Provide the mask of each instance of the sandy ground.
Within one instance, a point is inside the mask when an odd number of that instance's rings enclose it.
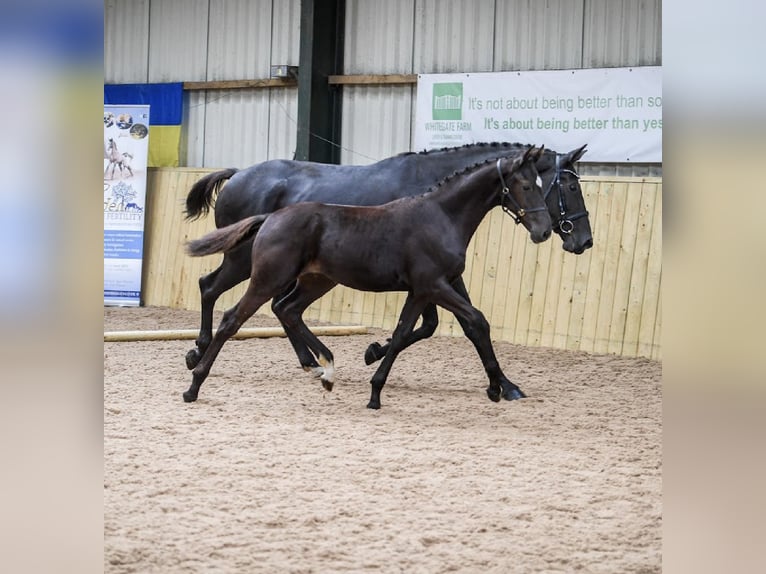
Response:
[[[185,404],[180,396],[192,380],[183,357],[194,341],[104,343],[104,568],[109,573],[200,572],[335,573],[339,572],[476,573],[583,572],[661,572],[661,362],[495,343],[496,351],[505,372],[530,398],[492,404],[485,395],[486,380],[478,357],[467,339],[440,337],[422,342],[401,354],[382,393],[382,410],[366,409],[373,367],[363,365],[363,352],[371,341],[384,339],[389,333],[373,330],[364,335],[322,338],[335,354],[337,373],[334,392],[326,393],[317,380],[301,370],[286,338],[228,341],[195,403]],[[160,308],[104,308],[104,330],[197,328],[198,313]],[[274,319],[255,315],[245,326],[273,326]]]

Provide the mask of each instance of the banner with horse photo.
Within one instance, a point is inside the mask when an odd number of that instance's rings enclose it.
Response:
[[[458,146],[478,142],[508,141],[541,145],[555,149],[573,149],[587,143],[588,152],[583,162],[626,163],[637,162],[662,163],[662,67],[631,67],[618,68],[418,75],[414,146],[416,150]]]
[[[104,305],[123,306],[139,306],[141,301],[141,281],[142,271],[149,125],[149,106],[104,105]]]

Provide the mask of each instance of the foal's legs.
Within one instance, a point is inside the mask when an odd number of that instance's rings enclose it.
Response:
[[[392,335],[388,350],[371,380],[371,397],[367,407],[373,409],[379,409],[381,405],[380,400],[380,394],[389,374],[394,361],[403,348],[407,335],[411,333],[419,315],[422,313],[427,302],[421,298],[416,297],[409,293],[401,312],[397,326]]]
[[[337,284],[327,277],[319,275],[308,275],[299,278],[289,293],[273,303],[272,309],[282,324],[304,370],[312,372],[321,377],[321,381],[324,388],[329,391],[333,388],[334,364],[333,355],[329,350],[308,328],[303,321],[302,314],[310,304],[332,289]],[[314,358],[314,354],[319,359],[319,365]]]
[[[466,336],[476,348],[489,379],[488,396],[491,400],[497,402],[501,397],[507,400],[513,400],[526,397],[522,390],[507,378],[499,366],[489,335],[489,325],[482,312],[472,306],[459,290],[452,286],[439,290],[432,299],[436,303],[454,314],[460,323]]]
[[[212,339],[213,312],[215,304],[220,295],[250,277],[252,240],[232,251],[224,254],[223,262],[216,270],[199,278],[199,284],[201,299],[201,320],[200,331],[196,343],[196,348],[189,350],[186,355],[186,364],[188,369],[193,369],[200,361]]]
[[[420,327],[412,331],[405,336],[404,349],[419,341],[428,338],[432,336],[438,324],[438,316],[436,306],[432,303],[428,303],[425,307],[422,314],[422,322]],[[365,364],[369,365],[380,359],[385,355],[389,348],[390,344],[381,345],[377,342],[372,342],[364,354]],[[470,303],[470,298],[461,276],[452,283],[453,288]]]
[[[237,332],[244,322],[254,314],[264,303],[270,299],[270,295],[259,293],[252,281],[245,294],[235,306],[225,312],[218,330],[196,366],[192,372],[193,377],[191,385],[188,390],[183,393],[184,402],[192,402],[196,400],[201,386],[208,375],[214,361],[225,342]]]

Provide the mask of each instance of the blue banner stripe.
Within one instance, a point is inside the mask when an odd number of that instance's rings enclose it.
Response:
[[[178,125],[182,123],[183,83],[163,83],[161,84],[124,84],[104,85],[104,103],[112,105],[150,105],[151,125]]]

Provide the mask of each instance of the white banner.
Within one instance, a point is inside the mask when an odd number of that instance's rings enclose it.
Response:
[[[563,152],[588,144],[588,150],[583,162],[662,162],[662,67],[635,67],[545,71],[419,75],[414,143],[415,150],[439,148],[478,142],[508,141],[541,145]]]
[[[104,110],[104,305],[139,306],[141,299],[141,284],[148,148],[149,106],[105,105]]]

